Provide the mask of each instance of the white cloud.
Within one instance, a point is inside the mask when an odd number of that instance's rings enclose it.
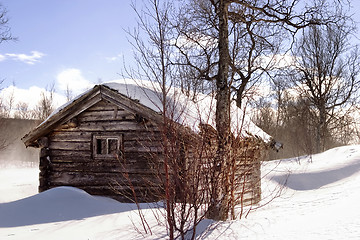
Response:
[[[5,54],[6,56],[18,61],[24,62],[24,63],[32,65],[39,61],[41,58],[45,56],[45,54],[38,51],[31,51],[31,55],[22,54],[18,54],[10,53]]]
[[[89,81],[83,76],[81,71],[78,69],[73,68],[69,68],[69,69],[64,70],[57,75],[57,83],[59,90],[64,91],[71,90],[72,94],[77,95],[92,87],[94,84]]]
[[[205,48],[211,48],[215,47],[218,43],[217,39],[210,36],[208,36],[200,34],[193,34],[193,35],[189,37],[182,35],[175,39],[170,40],[171,44],[175,44],[175,43],[179,46],[184,48],[183,50],[187,49],[196,48],[200,49]]]
[[[5,55],[1,55],[0,53],[0,62],[5,60],[6,58],[6,56]]]
[[[122,58],[123,55],[122,54],[118,54],[118,55],[111,57],[106,57],[106,60],[109,62],[113,62],[118,60]]]

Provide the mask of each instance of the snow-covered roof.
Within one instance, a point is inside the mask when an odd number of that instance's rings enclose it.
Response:
[[[166,90],[166,111],[163,110],[162,95],[159,85],[148,81],[137,81],[136,80],[117,80],[99,85],[97,85],[57,109],[42,123],[36,128],[22,138],[26,146],[37,146],[36,142],[40,137],[44,136],[59,124],[64,123],[94,104],[98,102],[106,95],[119,103],[123,104],[137,113],[146,115],[152,119],[158,121],[161,119],[160,114],[165,113],[168,118],[178,123],[188,127],[198,133],[200,123],[205,124],[209,124],[215,128],[215,115],[216,101],[214,96],[198,94],[194,102],[189,98],[179,89],[175,87],[168,87]],[[247,136],[251,135],[256,136],[262,139],[266,142],[270,142],[273,138],[258,127],[233,103],[231,106],[231,126],[233,134],[237,136]]]
[[[167,112],[166,115],[170,118],[181,124],[189,127],[196,132],[199,130],[199,124],[202,123],[209,124],[215,128],[215,117],[216,101],[215,96],[201,94],[197,94],[195,101],[186,96],[179,88],[173,87],[168,87],[166,95]],[[160,86],[155,83],[147,81],[139,81],[126,79],[122,79],[102,84],[132,99],[137,100],[143,105],[159,113],[163,113],[162,95]],[[271,136],[265,132],[253,123],[248,116],[245,115],[242,109],[238,108],[234,101],[231,105],[231,124],[232,132],[236,135],[248,136],[250,134],[257,136],[267,142],[271,141]]]

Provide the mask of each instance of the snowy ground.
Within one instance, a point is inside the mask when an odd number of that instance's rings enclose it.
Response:
[[[267,162],[263,167],[263,201],[260,205],[265,205],[251,212],[246,219],[214,223],[205,220],[200,228],[199,239],[315,239],[360,239],[360,211],[357,206],[360,199],[360,146],[348,146],[330,150],[324,153],[316,155],[311,158],[306,158]],[[152,210],[144,205],[145,213],[150,224],[154,226],[152,235],[143,235],[134,228],[139,222],[138,216],[132,205],[120,203],[110,199],[91,196],[78,189],[61,187],[37,195],[37,185],[38,169],[29,167],[0,168],[0,239],[112,239],[166,239],[166,232],[163,226],[158,226],[153,217]],[[288,186],[282,189],[281,196],[268,203],[264,204],[275,195],[270,193],[281,189],[284,182]]]

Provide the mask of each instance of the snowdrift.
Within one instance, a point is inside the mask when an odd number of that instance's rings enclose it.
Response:
[[[271,179],[294,190],[315,190],[327,185],[340,181],[360,172],[360,153],[358,147],[352,146],[342,147],[332,149],[317,155],[295,159],[282,160],[282,168],[288,165],[289,173],[272,176],[274,177]],[[294,167],[294,160],[299,166]]]
[[[130,210],[129,205],[123,204],[108,198],[88,195],[85,191],[76,188],[68,187],[58,187],[35,195],[27,198],[12,202],[0,204],[0,227],[14,227],[64,221],[75,220],[79,220],[95,216],[117,213]]]
[[[264,200],[259,205],[266,205],[252,211],[246,219],[213,223],[205,219],[199,229],[200,239],[265,239],[269,240],[296,239],[359,239],[360,233],[360,212],[357,208],[360,197],[360,146],[347,146],[333,149],[315,156],[265,162],[262,168],[263,180],[262,184]],[[157,220],[161,213],[161,209],[152,209],[147,205],[142,205],[148,223],[152,228],[153,235],[143,233],[135,206],[131,204],[118,203],[114,200],[100,197],[93,197],[78,189],[67,187],[60,187],[19,200],[0,204],[0,239],[140,239],[167,239],[166,229],[164,225],[159,225]],[[22,184],[11,182],[12,190],[8,188],[1,188],[7,181],[0,181],[0,194],[13,194],[22,188]],[[266,204],[270,197],[274,197],[274,189],[283,188],[282,194]],[[7,170],[1,168],[0,177]],[[156,220],[154,212],[159,214]],[[19,168],[19,175],[23,173]]]

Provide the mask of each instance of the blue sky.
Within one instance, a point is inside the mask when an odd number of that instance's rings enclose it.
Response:
[[[27,89],[34,85],[41,88],[49,87],[54,84],[58,93],[62,93],[67,85],[76,88],[80,84],[84,86],[87,82],[96,83],[100,80],[107,81],[119,78],[119,73],[123,66],[123,59],[131,61],[133,54],[124,29],[132,29],[136,24],[136,17],[130,5],[131,0],[27,0],[0,0],[0,2],[8,9],[9,24],[13,35],[19,39],[15,42],[8,42],[0,44],[0,60],[1,78],[5,79],[2,88],[14,83],[16,87]],[[74,84],[75,80],[80,83],[78,85]],[[66,77],[68,82],[64,83]]]
[[[20,88],[23,92],[17,96],[22,97],[21,101],[28,101],[29,96],[33,97],[32,102],[36,102],[40,93],[41,89],[48,88],[54,84],[57,95],[64,95],[67,85],[75,95],[100,81],[109,81],[121,78],[119,74],[123,66],[123,61],[130,65],[133,60],[132,47],[124,30],[136,27],[136,17],[131,5],[131,0],[0,0],[0,3],[8,9],[9,24],[13,35],[19,39],[15,42],[7,42],[0,44],[0,79],[5,79],[0,88],[6,88],[14,83],[17,93]],[[355,20],[360,20],[360,0],[353,0]],[[59,96],[59,104],[65,99]],[[136,0],[139,5],[141,0]]]

